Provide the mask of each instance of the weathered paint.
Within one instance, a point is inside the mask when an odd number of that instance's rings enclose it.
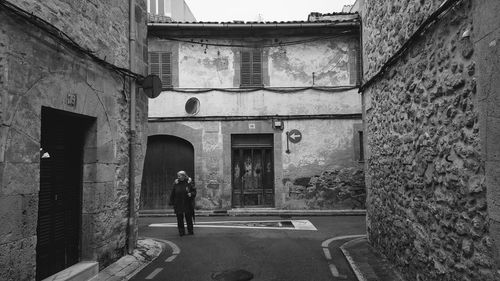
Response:
[[[352,37],[340,37],[333,39],[318,40],[313,37],[309,38],[293,38],[278,38],[263,41],[269,45],[273,42],[292,42],[302,40],[312,40],[305,43],[275,47],[263,48],[264,82],[265,86],[282,87],[336,86],[350,86],[350,69],[349,61],[355,58],[349,57],[349,50],[357,47],[357,39]],[[197,42],[203,41],[209,44],[218,44],[223,46],[203,45],[192,43],[172,41],[158,38],[148,38],[149,51],[161,51],[172,52],[174,60],[179,62],[173,64],[172,71],[179,73],[179,84],[173,86],[183,88],[228,88],[239,87],[239,51],[243,49],[231,45],[248,45],[252,43],[244,40],[212,39],[206,39],[192,38]],[[315,79],[313,83],[313,71]]]
[[[264,89],[248,92],[226,92],[223,88],[239,88],[240,62],[239,52],[241,48],[233,46],[211,46],[149,38],[150,51],[169,51],[178,58],[178,63],[173,65],[172,70],[174,77],[178,74],[178,84],[174,84],[174,88],[184,90],[195,88],[212,89],[204,93],[193,93],[178,91],[165,91],[157,98],[149,101],[149,117],[157,119],[150,123],[150,135],[162,134],[178,136],[190,141],[195,149],[195,169],[197,187],[200,195],[197,200],[198,207],[206,209],[231,209],[231,135],[268,133],[274,135],[275,208],[332,208],[332,204],[308,204],[304,196],[292,196],[293,189],[300,185],[304,188],[309,185],[310,179],[332,169],[354,167],[360,167],[355,155],[359,148],[355,150],[354,135],[362,120],[356,119],[322,119],[284,120],[284,130],[274,129],[271,120],[237,121],[205,121],[200,117],[263,116],[300,116],[344,114],[361,114],[361,97],[356,90],[323,91],[316,89],[299,89],[313,86],[313,71],[314,75],[314,86],[353,86],[350,68],[350,50],[357,45],[355,37],[338,37],[334,39],[311,40],[307,43],[263,49],[263,79],[265,87],[289,87],[296,92],[277,92]],[[265,39],[253,38],[245,40],[203,38],[204,42],[227,45],[248,44],[252,42],[269,43],[283,41],[308,40],[312,37],[292,37],[288,38]],[[302,142],[290,145],[291,154],[286,154],[286,130],[299,129],[303,134]],[[186,100],[195,96],[200,102],[199,112],[192,116],[185,111]],[[168,121],[169,117],[191,117],[186,121]],[[203,39],[193,38],[197,42]],[[327,200],[318,196],[319,200]]]
[[[192,97],[198,98],[200,102],[200,110],[196,116],[248,116],[271,115],[301,115],[324,114],[352,114],[361,112],[361,96],[357,93],[357,89],[347,91],[333,92],[324,92],[312,89],[308,89],[295,93],[278,93],[262,90],[249,93],[228,93],[215,90],[207,93],[203,93],[199,94],[164,92],[157,98],[149,101],[149,117],[175,117],[190,116],[185,110],[185,104],[188,99]]]

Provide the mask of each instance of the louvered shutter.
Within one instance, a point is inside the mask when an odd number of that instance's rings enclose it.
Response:
[[[162,83],[162,88],[168,88],[172,87],[172,75],[171,52],[149,52],[149,73],[156,75],[161,79]]]
[[[251,53],[253,54],[252,61],[252,85],[257,86],[262,86],[262,58],[260,50],[256,50]]]
[[[360,68],[361,70],[359,55],[360,55],[359,46],[356,44],[351,44],[349,52],[349,72],[350,81],[349,81],[351,85],[358,85],[360,82]]]
[[[241,51],[241,85],[246,86],[250,86],[251,84],[252,67],[251,62],[251,52],[247,51],[243,51],[242,53]]]
[[[162,84],[163,88],[167,88],[172,86],[171,64],[171,53],[161,53],[161,75],[160,77],[162,81]]]

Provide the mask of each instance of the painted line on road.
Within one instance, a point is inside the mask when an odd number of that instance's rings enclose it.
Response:
[[[150,280],[154,278],[157,274],[163,270],[162,268],[156,268],[156,269],[144,279],[149,280]]]
[[[327,260],[331,260],[332,258],[330,252],[328,248],[323,248],[324,254]]]
[[[223,221],[201,222],[197,222],[195,226],[197,229],[202,227],[207,228],[228,228],[251,229],[260,229],[283,230],[308,230],[317,231],[317,229],[310,221],[306,220],[286,220],[292,223],[293,227],[281,226],[282,227],[264,226],[252,226],[240,225],[242,224],[275,223],[279,224],[285,220],[264,220],[265,221]],[[154,224],[150,224],[149,227],[177,227],[177,223],[156,223]]]
[[[329,248],[329,244],[334,241],[348,239],[354,239],[364,237],[367,235],[347,235],[345,236],[339,236],[328,239],[322,242],[322,247],[325,257],[329,262],[329,266],[332,276],[336,278],[344,278],[342,279],[348,278],[344,275],[340,275],[338,269],[335,264],[331,261],[332,257]]]
[[[334,237],[326,240],[322,243],[322,247],[324,248],[328,248],[330,243],[334,241],[339,240],[349,239],[358,238],[366,236],[366,235],[362,234],[364,235],[350,235]]]
[[[334,277],[339,277],[339,272],[336,266],[332,263],[329,264],[330,270],[331,272]]]
[[[165,261],[166,262],[171,262],[179,255],[181,251],[179,247],[174,243],[168,240],[160,239],[155,238],[155,240],[162,242],[168,245],[169,245],[172,250],[172,255],[168,257]]]
[[[171,256],[164,261],[166,262],[172,262],[177,256],[178,255],[173,255]]]

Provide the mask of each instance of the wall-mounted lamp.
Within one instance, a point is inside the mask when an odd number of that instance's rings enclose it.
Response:
[[[278,119],[272,119],[272,127],[277,130],[283,130],[284,128],[284,122],[282,120]]]

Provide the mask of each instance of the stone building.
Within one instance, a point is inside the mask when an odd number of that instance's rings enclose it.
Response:
[[[358,92],[358,78],[359,22],[357,14],[329,14],[329,20],[323,20],[317,12],[312,21],[292,22],[170,23],[150,22],[148,26],[148,41],[151,72],[160,75],[164,89],[160,96],[150,101],[148,150],[146,155],[141,202],[143,210],[167,208],[169,192],[177,170],[187,170],[194,178],[198,189],[197,208],[214,210],[249,207],[266,207],[284,209],[327,209],[363,207],[364,185],[346,191],[344,183],[353,175],[362,178],[359,137],[362,133],[361,98]],[[340,183],[333,189],[335,178]]]
[[[500,241],[500,166],[499,117],[500,109],[499,80],[500,1],[451,0],[447,1],[361,1],[364,73],[362,91],[366,138],[367,228],[369,239],[373,246],[388,257],[407,280],[500,280],[498,273]]]
[[[146,73],[146,2],[141,0],[128,2],[112,1],[9,0],[0,2],[0,280],[41,280],[75,264],[93,271],[103,267],[125,254],[128,249],[134,248],[136,233],[133,204],[129,200],[134,189],[138,199],[145,147],[144,131],[147,115],[147,100],[136,86],[135,79]],[[129,118],[134,113],[136,125]],[[136,169],[128,171],[134,164]]]

